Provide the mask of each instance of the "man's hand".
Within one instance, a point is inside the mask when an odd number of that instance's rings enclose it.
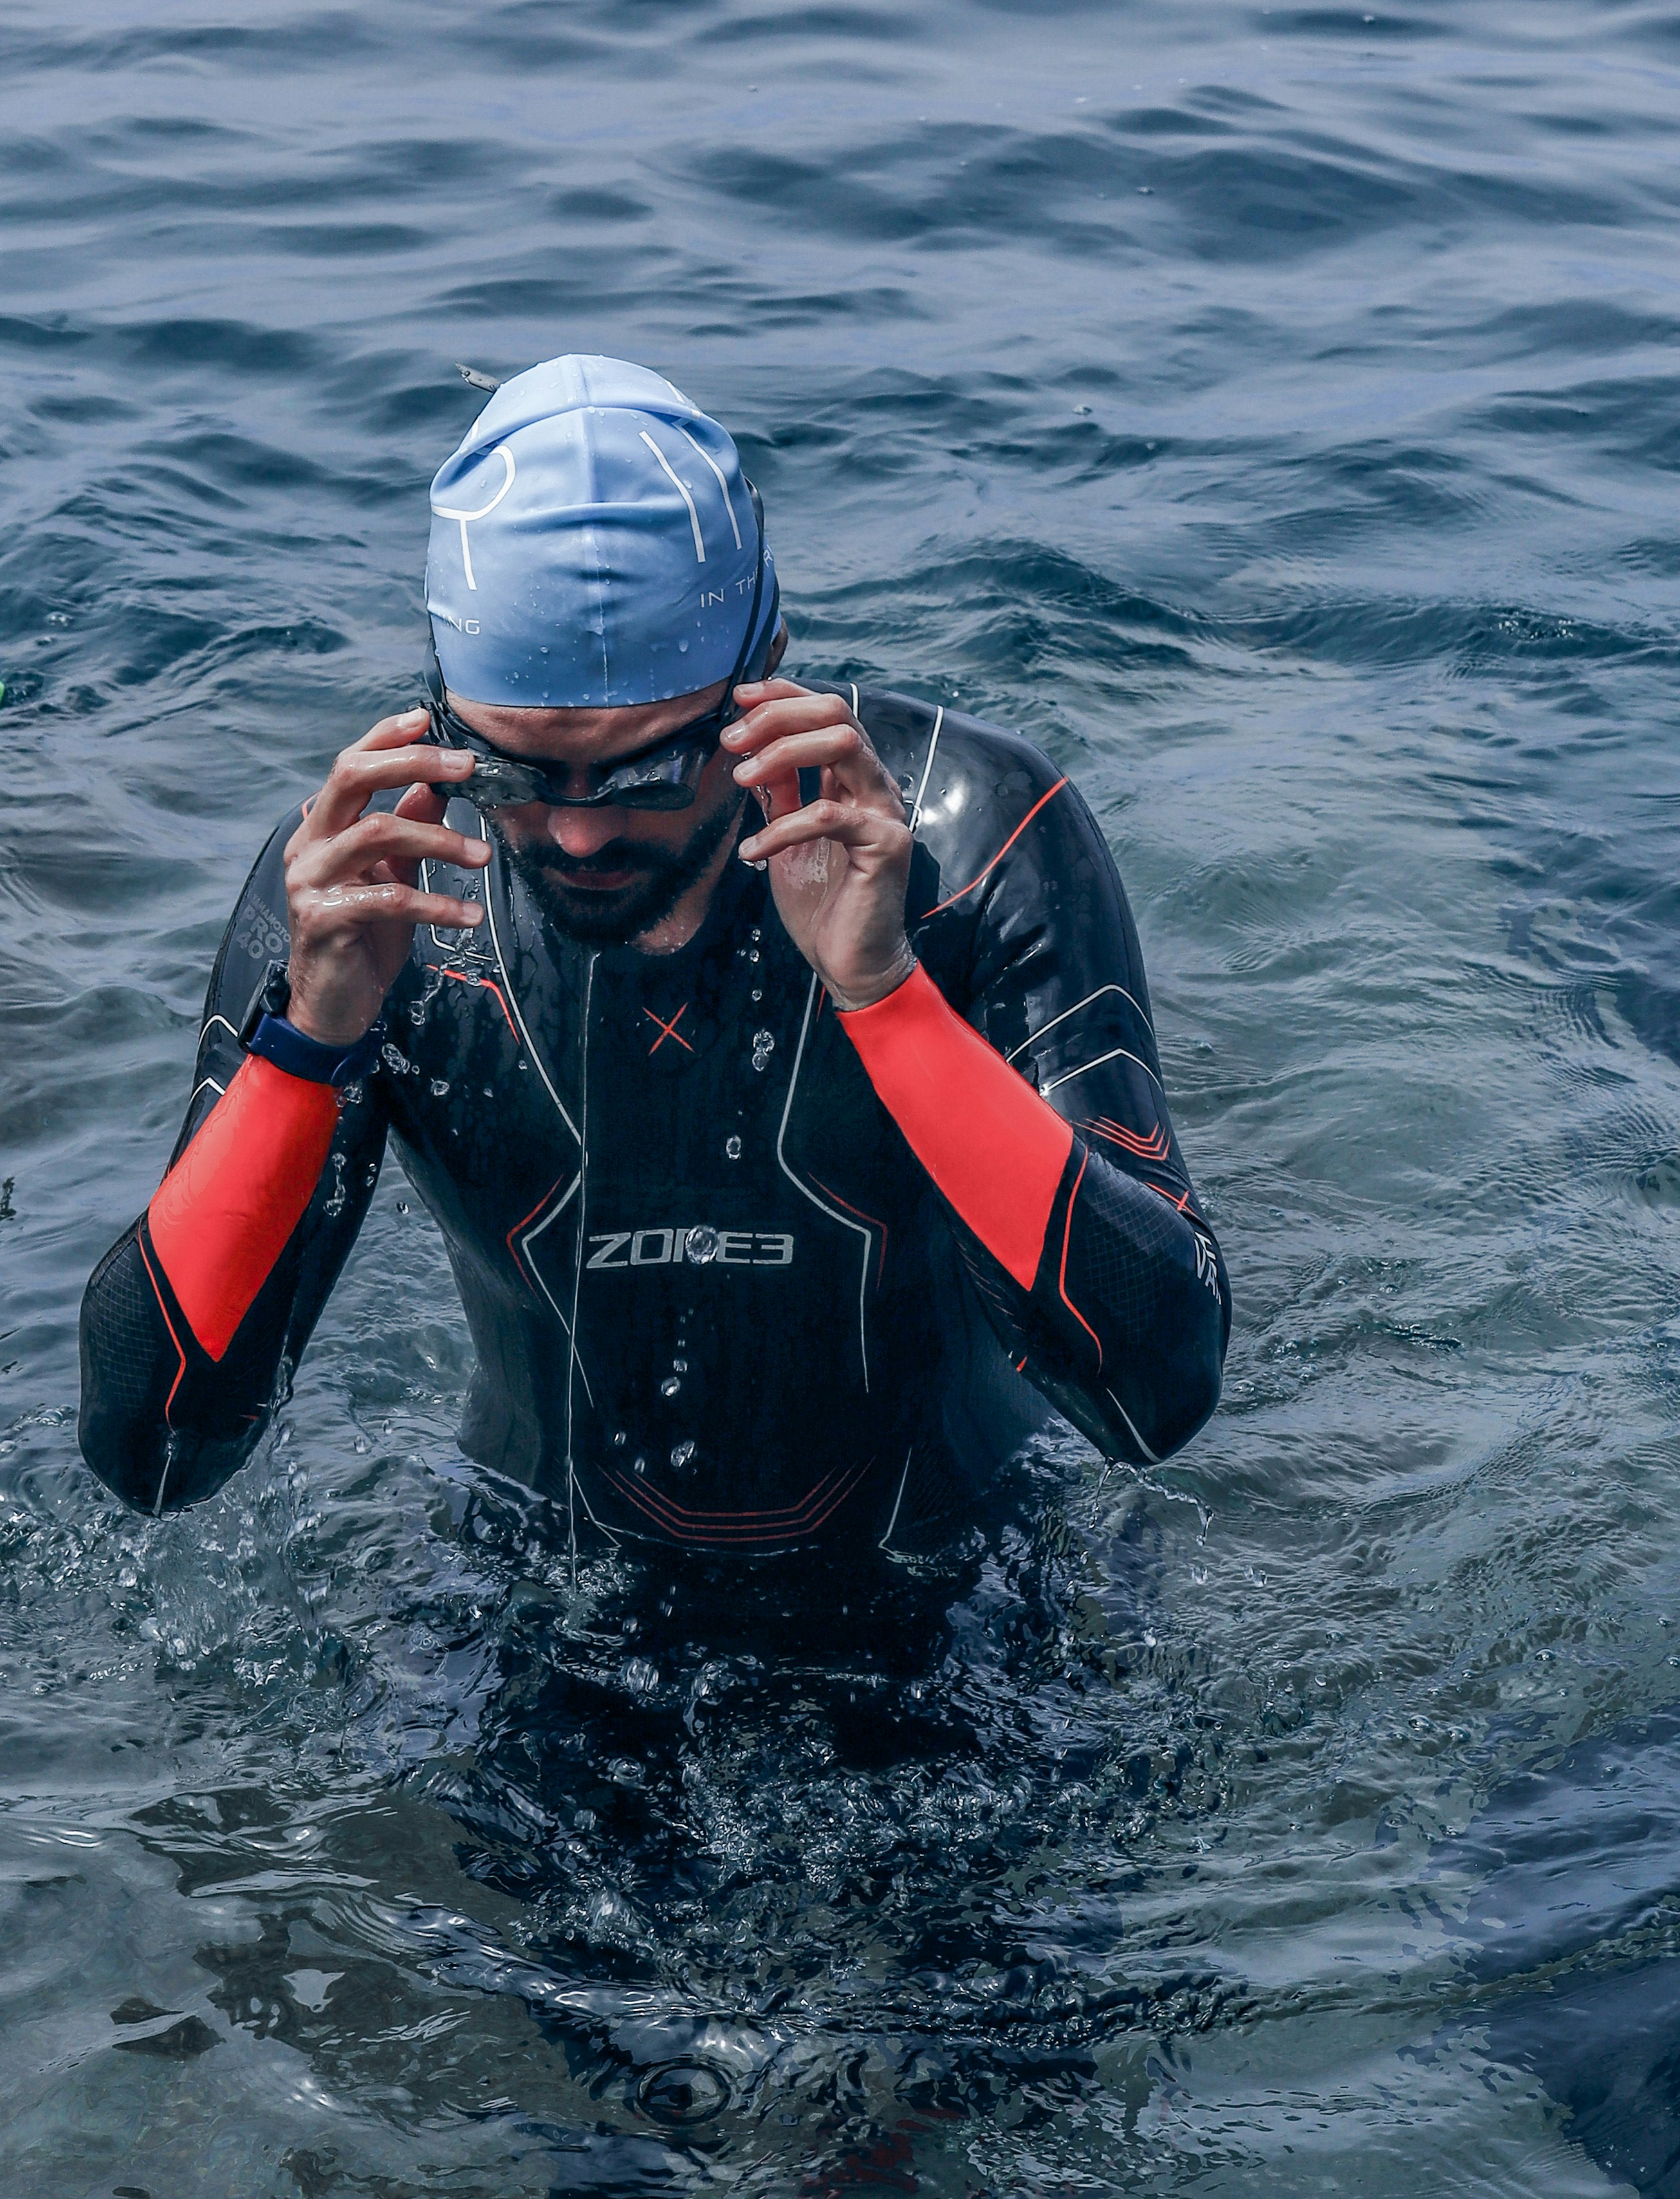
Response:
[[[774,679],[736,688],[748,714],[724,732],[723,746],[739,757],[735,779],[756,796],[766,825],[741,844],[740,854],[748,861],[767,860],[778,911],[788,932],[842,1011],[866,1006],[886,996],[909,976],[915,964],[905,929],[905,901],[913,844],[900,790],[878,758],[866,732],[839,697],[811,693],[789,680]],[[801,807],[797,775],[801,769],[821,771],[820,798]]]
[[[417,866],[423,858],[476,869],[489,861],[488,844],[444,828],[445,802],[424,781],[465,779],[474,767],[470,753],[417,744],[428,716],[422,709],[383,720],[335,759],[330,774],[283,851],[290,941],[289,1020],[308,1036],[329,1044],[350,1046],[369,1029],[411,950],[416,924],[471,928],[485,916],[482,905],[417,890]],[[364,813],[375,793],[407,785],[394,812]]]

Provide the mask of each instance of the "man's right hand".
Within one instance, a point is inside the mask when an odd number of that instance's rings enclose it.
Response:
[[[483,905],[417,890],[418,864],[424,859],[472,869],[489,863],[490,845],[445,827],[445,802],[427,782],[466,779],[475,765],[470,752],[419,744],[428,718],[423,708],[382,720],[343,752],[283,851],[290,942],[289,1020],[307,1035],[327,1044],[350,1046],[370,1027],[410,953],[416,924],[469,929],[483,920]],[[394,811],[367,814],[368,802],[377,792],[407,785]]]

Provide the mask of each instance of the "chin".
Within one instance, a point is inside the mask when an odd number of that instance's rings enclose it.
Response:
[[[560,930],[576,940],[592,944],[626,943],[666,915],[682,890],[662,877],[612,891],[580,891],[565,887],[541,871],[525,872],[526,882],[546,916]]]

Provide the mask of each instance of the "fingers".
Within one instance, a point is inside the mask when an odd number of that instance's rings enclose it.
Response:
[[[430,925],[444,928],[472,928],[484,919],[484,905],[421,890],[397,881],[358,881],[307,890],[298,896],[292,909],[295,925],[316,944],[330,936],[362,930],[370,919]]]
[[[825,703],[837,702],[839,698],[832,697],[812,697],[812,691],[786,678],[771,678],[761,680],[738,683],[732,691],[735,697],[748,710],[765,700],[790,697],[808,697]]]
[[[734,773],[738,784],[752,788],[779,784],[808,768],[831,771],[836,784],[854,799],[866,802],[896,817],[903,814],[902,793],[887,774],[864,735],[850,723],[841,726],[785,734],[737,764]]]
[[[739,843],[741,860],[755,864],[793,847],[820,840],[831,840],[887,865],[897,860],[910,836],[901,819],[890,818],[856,802],[824,797],[780,815]]]
[[[321,889],[365,875],[382,864],[390,864],[395,875],[407,874],[411,884],[413,868],[421,860],[445,862],[476,871],[489,862],[491,850],[487,842],[402,813],[400,807],[394,812],[372,812],[329,838],[309,841],[287,854],[288,887],[301,890]]]
[[[789,694],[769,695],[723,734],[723,743],[741,758],[735,769],[736,782],[755,790],[768,816],[798,802],[793,778],[800,770],[821,769],[831,775],[824,789],[868,803],[895,819],[904,815],[902,792],[881,762],[866,734],[839,697],[794,690]],[[790,682],[760,683],[762,690],[792,687]],[[738,689],[743,697],[761,689]]]
[[[469,751],[422,744],[416,737],[425,730],[427,713],[419,709],[380,721],[363,739],[341,752],[300,831],[308,839],[324,839],[344,830],[359,817],[374,794],[412,784],[461,780],[470,775],[475,761]]]
[[[429,785],[417,784],[411,787],[395,806],[395,815],[432,824],[441,823],[446,812],[446,799],[436,794]]]

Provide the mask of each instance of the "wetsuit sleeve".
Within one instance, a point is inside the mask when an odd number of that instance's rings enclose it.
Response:
[[[271,960],[284,957],[286,934],[281,854],[295,816],[276,833],[257,863],[221,944],[206,1000],[190,1103],[167,1173],[146,1210],[95,1269],[82,1304],[80,1446],[90,1467],[125,1503],[152,1514],[177,1510],[213,1494],[252,1452],[271,1418],[356,1234],[376,1181],[386,1129],[376,1078],[340,1094],[243,1054],[236,1035]]]
[[[1105,843],[1070,784],[1035,787],[1030,823],[979,878],[956,955],[946,907],[933,907],[911,928],[923,965],[887,1000],[842,1018],[877,1092],[946,1203],[992,1323],[1018,1367],[1109,1455],[1154,1461],[1181,1446],[1217,1403],[1230,1316],[1229,1287],[1214,1235],[1199,1209],[1167,1113],[1136,932]]]

